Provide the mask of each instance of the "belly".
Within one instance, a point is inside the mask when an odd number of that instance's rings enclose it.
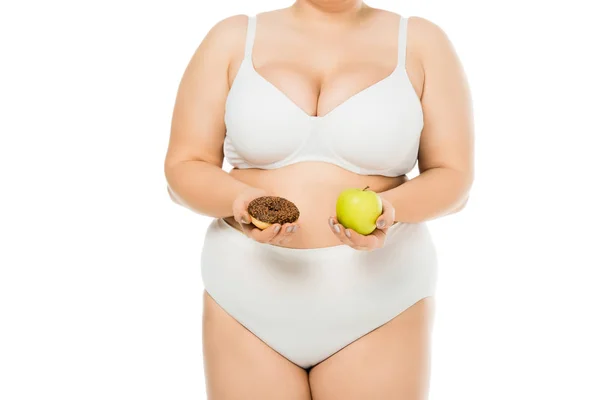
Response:
[[[316,248],[333,246],[340,244],[339,240],[334,236],[329,227],[328,222],[329,217],[335,216],[336,199],[342,191],[349,188],[364,188],[368,185],[370,190],[377,192],[385,191],[398,186],[407,180],[405,176],[394,178],[379,176],[371,176],[359,175],[330,164],[317,162],[304,162],[273,170],[246,169],[242,170],[234,169],[229,173],[237,179],[249,185],[266,190],[294,202],[300,210],[300,230],[293,235],[293,239],[285,246],[296,248]],[[226,222],[237,228],[236,223],[232,218],[227,218]]]

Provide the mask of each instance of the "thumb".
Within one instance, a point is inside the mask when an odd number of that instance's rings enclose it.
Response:
[[[387,223],[385,216],[385,214],[382,214],[376,221],[376,225],[378,229],[382,229],[386,227]]]
[[[234,218],[238,223],[243,224],[241,223],[246,224],[250,223],[251,219],[248,212],[247,213],[248,203],[250,202],[244,201],[237,201],[234,205],[233,210]]]
[[[251,218],[246,208],[241,214],[240,218],[242,223],[247,224],[248,224],[251,222]]]
[[[376,221],[376,225],[378,229],[382,229],[390,227],[394,223],[395,213],[393,207],[386,207],[388,208],[384,208],[384,210],[382,214],[378,217]]]

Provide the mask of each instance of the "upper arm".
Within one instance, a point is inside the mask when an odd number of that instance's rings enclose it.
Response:
[[[244,40],[247,23],[247,16],[239,15],[224,19],[211,28],[196,50],[185,70],[178,89],[172,117],[170,138],[164,167],[184,161],[195,160],[205,161],[220,166],[223,162],[223,152],[222,148],[225,135],[224,115],[226,98],[229,91],[228,72],[233,53],[243,50]]]
[[[474,138],[472,108],[470,92],[463,68],[451,42],[442,29],[428,20],[417,17],[411,17],[411,29],[421,60],[424,72],[424,81],[421,102],[423,108],[424,122],[419,151],[419,168],[421,172],[433,168],[447,168],[460,172],[470,181],[473,175],[473,146]]]

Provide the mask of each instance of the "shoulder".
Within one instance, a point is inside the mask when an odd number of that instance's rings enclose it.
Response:
[[[210,27],[194,53],[193,60],[193,64],[201,65],[228,66],[234,58],[243,53],[248,23],[248,16],[244,15],[235,15],[223,19],[215,23]]]
[[[240,14],[225,18],[217,22],[211,26],[203,40],[203,44],[205,44],[209,47],[216,47],[230,50],[237,47],[245,42],[245,38],[248,24],[248,16]]]
[[[454,52],[453,45],[449,37],[443,28],[436,23],[428,19],[418,16],[405,17],[408,21],[407,30],[408,28],[408,41],[410,46],[424,59],[446,57],[451,56]]]
[[[387,10],[374,8],[373,11],[375,11],[381,19],[380,22],[383,22],[383,17],[388,20],[402,18],[406,20],[407,24],[407,39],[410,45],[416,49],[429,50],[434,50],[437,48],[451,45],[450,40],[443,28],[436,23],[426,18],[419,16],[413,16],[402,14]]]
[[[208,30],[194,52],[189,68],[193,70],[203,67],[212,66],[209,68],[228,68],[232,61],[241,54],[243,54],[248,23],[248,16],[244,15],[234,15],[215,22]]]
[[[418,16],[410,16],[408,17],[404,17],[408,19],[408,25],[410,32],[417,40],[435,42],[441,42],[449,40],[447,34],[441,26],[431,20]]]

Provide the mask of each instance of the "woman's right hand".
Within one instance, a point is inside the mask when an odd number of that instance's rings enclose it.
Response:
[[[263,230],[259,229],[251,222],[251,218],[248,212],[248,206],[251,201],[259,197],[273,195],[262,189],[254,188],[249,188],[240,193],[233,203],[233,216],[235,220],[240,226],[243,233],[258,242],[263,243],[267,243],[277,245],[283,245],[287,243],[291,240],[293,234],[299,230],[299,223],[287,223],[283,225],[277,224],[273,224]]]

